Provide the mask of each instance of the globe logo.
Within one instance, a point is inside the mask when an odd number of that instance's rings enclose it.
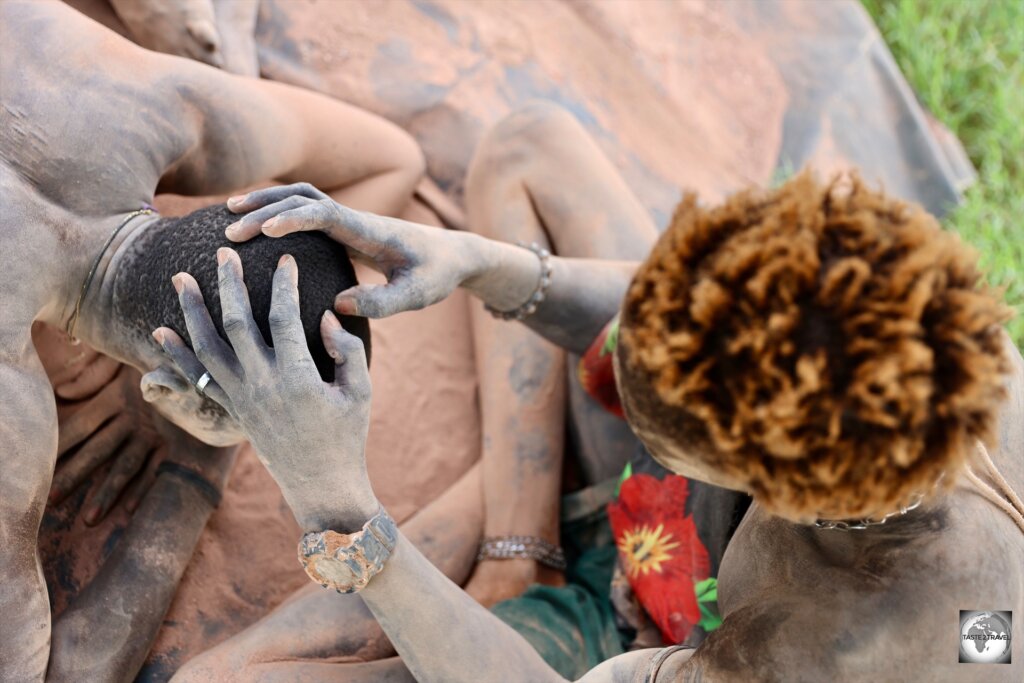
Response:
[[[1007,611],[962,611],[960,633],[960,662],[971,663],[1010,663],[1011,649],[1011,613]]]

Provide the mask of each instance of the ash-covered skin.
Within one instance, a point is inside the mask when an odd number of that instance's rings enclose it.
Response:
[[[113,321],[141,343],[150,344],[150,331],[165,325],[189,340],[171,277],[185,270],[193,274],[213,315],[218,334],[227,337],[220,316],[220,302],[217,290],[217,265],[214,255],[219,247],[230,245],[223,230],[237,219],[221,203],[178,218],[166,218],[155,221],[125,248],[113,283],[112,294]],[[323,311],[330,308],[336,293],[358,284],[351,262],[341,246],[322,235],[308,234],[284,240],[259,239],[248,242],[237,250],[246,267],[250,299],[263,339],[270,340],[270,307],[271,277],[279,259],[287,253],[294,257],[306,275],[300,282],[303,330],[317,368],[324,380],[333,380],[333,364],[319,338],[319,318]],[[166,365],[147,375],[143,382],[146,398],[166,417],[207,443],[227,443],[239,440],[238,431],[225,411],[214,401],[182,389],[181,378],[191,385],[199,378],[168,375],[171,366]],[[370,349],[369,325],[365,319],[345,317],[341,323]]]
[[[852,677],[877,679],[986,680],[990,673],[958,667],[953,657],[958,611],[965,604],[997,604],[1023,610],[1024,536],[1008,516],[970,486],[961,486],[884,525],[853,532],[819,529],[770,515],[756,503],[749,509],[723,559],[719,576],[719,603],[725,622],[696,651],[671,656],[662,666],[657,681],[735,680],[762,676],[769,680],[841,680]],[[459,282],[492,306],[507,309],[522,301],[537,281],[536,257],[520,249],[462,234],[433,236],[414,224],[361,214],[320,201],[290,203],[264,231],[272,236],[305,229],[320,229],[385,265],[390,284],[370,290],[358,288],[339,297],[339,308],[383,315],[419,307],[446,296]],[[561,681],[524,646],[519,637],[456,590],[403,538],[386,568],[361,594],[418,681],[503,681],[513,669],[522,681]],[[628,283],[628,265],[554,257],[555,274],[547,301],[526,324],[552,339],[579,346],[580,341],[566,330],[596,332],[619,306]],[[1024,362],[1005,334],[1001,335],[1013,371],[1006,379],[1007,401],[1000,406],[998,444],[990,450],[995,465],[1016,491],[1024,489]],[[686,475],[740,490],[744,482],[714,468],[685,445],[664,440],[655,422],[638,419],[638,435],[656,456],[668,457]],[[648,650],[610,660],[581,679],[589,683],[630,681],[652,661]],[[626,407],[650,404],[651,385],[633,381],[619,387]],[[560,321],[552,301],[577,314],[571,325]],[[244,200],[248,209],[270,203],[257,191]],[[357,485],[340,499],[360,499],[368,493]],[[909,652],[905,646],[910,633],[919,646]],[[466,656],[446,657],[453,647]],[[277,189],[271,201],[280,201],[283,190]],[[268,461],[285,456],[267,452]],[[447,624],[442,632],[430,625]]]
[[[51,648],[49,605],[36,554],[36,537],[52,478],[57,450],[56,413],[52,388],[31,343],[31,325],[37,320],[62,329],[69,320],[85,276],[113,230],[127,214],[152,201],[155,191],[203,195],[223,193],[270,179],[316,181],[336,198],[384,214],[405,207],[423,170],[422,156],[411,139],[394,126],[336,100],[265,81],[239,79],[197,63],[144,51],[57,1],[0,4],[0,190],[5,205],[0,215],[0,270],[5,277],[0,318],[0,546],[0,680],[42,681],[48,670],[74,672],[70,680],[132,679],[151,641],[210,510],[186,499],[179,483],[162,476],[180,516],[162,517],[168,509],[141,508],[133,521],[141,530],[164,521],[179,535],[170,566],[144,550],[159,539],[138,533],[108,571],[118,579],[79,597],[74,610],[90,614]],[[153,339],[115,318],[112,284],[128,245],[158,219],[139,216],[126,226],[105,254],[82,307],[76,335],[95,349],[146,372],[158,371],[153,383],[199,399],[182,377],[167,373],[169,362]],[[153,588],[134,615],[113,609],[110,593],[131,594],[147,583]],[[114,625],[135,617],[127,641],[108,638],[87,624],[104,618]],[[92,664],[86,676],[81,667],[87,659]]]

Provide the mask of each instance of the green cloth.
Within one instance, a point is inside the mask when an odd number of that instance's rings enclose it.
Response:
[[[624,652],[622,638],[617,628],[610,598],[610,587],[617,556],[605,509],[614,492],[617,481],[613,480],[564,497],[562,503],[561,541],[567,555],[566,585],[562,587],[534,585],[519,597],[499,603],[491,609],[495,614],[525,637],[552,668],[568,680],[575,680],[605,660]]]

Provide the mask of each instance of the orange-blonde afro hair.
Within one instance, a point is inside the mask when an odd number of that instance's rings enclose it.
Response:
[[[978,439],[991,438],[1009,364],[1000,330],[1010,311],[983,286],[974,252],[923,210],[865,187],[857,177],[840,178],[825,186],[805,172],[774,191],[743,191],[716,208],[704,209],[690,195],[676,208],[671,224],[633,280],[623,308],[620,360],[624,393],[663,437],[746,487],[769,510],[793,519],[879,517],[950,484]]]

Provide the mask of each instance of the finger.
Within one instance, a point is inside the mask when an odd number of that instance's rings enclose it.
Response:
[[[370,399],[370,381],[364,345],[361,339],[345,331],[335,315],[327,310],[322,317],[320,329],[325,348],[335,362],[335,370],[334,385],[344,390],[346,397],[362,400]]]
[[[279,237],[301,231],[322,231],[336,241],[371,258],[380,251],[382,245],[387,242],[387,233],[382,228],[382,221],[392,220],[349,209],[329,199],[327,199],[283,212],[263,224],[263,233],[268,236]]]
[[[72,448],[76,446],[98,430],[104,423],[118,412],[118,406],[111,401],[93,400],[72,414],[59,424],[58,435],[58,455],[62,456]]]
[[[118,416],[109,422],[93,435],[54,476],[49,496],[50,503],[58,503],[77,488],[99,466],[107,460],[128,437],[131,432],[130,420],[123,416]]]
[[[231,241],[242,242],[260,234],[262,226],[265,222],[282,212],[302,206],[317,201],[301,195],[291,195],[282,200],[253,211],[245,215],[237,221],[226,228],[225,234]]]
[[[221,248],[217,250],[219,288],[222,310],[222,320],[224,329],[233,348],[240,358],[243,366],[249,364],[254,366],[261,361],[266,365],[269,354],[267,346],[253,318],[248,292],[244,282],[243,268],[237,253],[230,248]]]
[[[385,285],[371,284],[358,285],[345,290],[337,295],[334,302],[335,310],[342,315],[351,315],[372,318],[382,318],[406,311],[418,310],[433,302],[428,300],[416,284],[416,278],[406,275],[397,276]]]
[[[151,450],[150,442],[140,439],[131,439],[119,452],[109,473],[100,487],[92,497],[83,514],[83,518],[86,525],[91,526],[102,520],[106,516],[125,487],[142,468]]]
[[[159,328],[152,334],[170,359],[185,377],[192,388],[198,392],[197,385],[199,381],[207,371],[205,367],[188,347],[178,334],[169,328]],[[201,392],[227,409],[230,405],[230,400],[225,392],[215,379],[211,379]],[[143,397],[151,403],[156,397],[149,388],[144,388]],[[176,387],[167,386],[168,390],[175,390]]]
[[[197,282],[189,273],[179,273],[172,278],[179,297],[179,300],[195,355],[221,386],[236,384],[241,379],[242,368],[234,351],[220,336],[214,325]]]
[[[99,391],[114,378],[121,366],[119,362],[107,356],[99,355],[91,362],[73,379],[55,387],[55,393],[61,398],[68,400],[79,400],[90,397]]]
[[[293,372],[297,369],[315,367],[306,341],[301,319],[298,289],[298,272],[294,257],[285,254],[280,260],[273,279],[271,304],[269,314],[269,322],[278,369],[285,372]]]
[[[308,183],[302,182],[256,190],[244,195],[239,195],[228,198],[227,203],[228,209],[235,213],[246,213],[273,204],[291,196],[296,195],[313,199],[326,199],[327,195]]]
[[[156,477],[156,471],[162,461],[166,456],[166,449],[162,446],[150,457],[144,469],[131,483],[125,493],[125,506],[128,512],[133,514],[155,481]]]

